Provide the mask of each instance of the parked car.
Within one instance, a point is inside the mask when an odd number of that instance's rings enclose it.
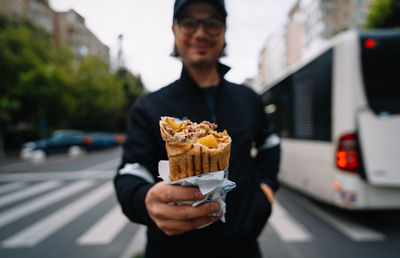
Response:
[[[117,145],[119,144],[118,140],[118,136],[116,133],[104,132],[90,132],[86,134],[84,141],[88,149],[98,149],[116,146]]]
[[[85,152],[87,148],[85,141],[85,135],[82,131],[76,130],[57,130],[52,134],[50,138],[42,139],[25,143],[22,146],[20,154],[20,158],[27,159],[31,158],[36,159],[42,159],[51,154],[62,153],[66,153],[71,156],[76,156]]]

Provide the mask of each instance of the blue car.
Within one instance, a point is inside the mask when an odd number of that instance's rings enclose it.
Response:
[[[118,145],[117,137],[117,133],[103,132],[88,132],[90,133],[86,133],[86,135],[85,142],[88,149],[99,149],[103,148],[112,147]]]
[[[85,141],[85,135],[82,131],[76,130],[57,130],[52,134],[50,138],[42,139],[25,143],[22,146],[20,154],[21,158],[26,159],[30,158],[37,159],[42,159],[51,154],[64,153],[74,156],[81,154],[85,152],[87,148]]]

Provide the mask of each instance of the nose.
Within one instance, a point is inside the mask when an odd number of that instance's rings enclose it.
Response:
[[[207,35],[206,31],[205,30],[204,24],[200,23],[193,36],[202,36]]]

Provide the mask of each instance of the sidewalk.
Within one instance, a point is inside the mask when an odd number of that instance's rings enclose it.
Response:
[[[19,152],[17,151],[7,151],[9,152],[5,152],[4,156],[0,156],[0,166],[2,165],[6,165],[18,162],[22,161],[21,160],[19,157]]]

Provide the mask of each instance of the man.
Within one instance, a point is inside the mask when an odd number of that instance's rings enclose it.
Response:
[[[183,67],[180,79],[157,91],[144,96],[136,102],[128,119],[126,141],[124,145],[123,159],[115,180],[116,192],[124,213],[131,221],[147,225],[148,229],[147,236],[146,257],[261,257],[257,242],[257,238],[271,212],[273,193],[278,188],[277,177],[280,151],[279,137],[272,132],[263,112],[263,107],[259,96],[248,88],[228,82],[222,77],[230,69],[218,61],[225,47],[226,13],[224,0],[176,0],[174,7],[174,17],[172,29],[175,37],[175,52],[182,59]],[[238,186],[227,195],[226,223],[220,222],[220,217],[208,216],[220,209],[219,203],[213,202],[194,207],[187,205],[168,205],[172,202],[200,200],[204,197],[197,188],[167,185],[158,178],[158,161],[167,159],[165,144],[160,135],[159,122],[161,116],[168,116],[200,122],[205,120],[216,123],[220,131],[226,129],[232,138],[232,144],[228,178]],[[257,157],[252,158],[250,154],[253,145],[258,149]],[[200,229],[198,227],[214,222]]]

